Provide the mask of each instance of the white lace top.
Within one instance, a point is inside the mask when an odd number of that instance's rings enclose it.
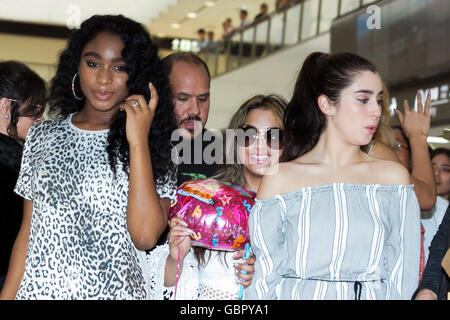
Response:
[[[206,254],[207,265],[204,267],[199,265],[192,249],[184,258],[182,271],[178,283],[176,300],[232,300],[238,298],[239,286],[235,281],[237,279],[232,257],[236,252],[224,252],[219,255],[219,251],[209,250]],[[169,254],[169,245],[167,243],[152,250],[147,257],[148,267],[150,271],[150,283],[151,287],[149,291],[152,299],[173,299],[175,287],[164,287],[164,272],[166,260]],[[208,253],[212,255],[208,261]]]

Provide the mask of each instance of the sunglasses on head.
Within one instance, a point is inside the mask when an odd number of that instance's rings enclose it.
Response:
[[[283,146],[283,131],[279,128],[276,127],[259,130],[253,126],[249,125],[240,126],[236,132],[237,144],[242,147],[248,147],[254,144],[258,138],[262,138],[266,143],[267,146],[272,149],[281,149]]]
[[[32,112],[28,114],[24,114],[20,116],[29,117],[33,117],[37,115],[42,115],[42,114],[44,110],[44,106],[36,104],[29,104],[27,109],[29,109],[29,107],[33,108]],[[19,103],[19,101],[15,99],[7,98],[5,98],[13,102]]]

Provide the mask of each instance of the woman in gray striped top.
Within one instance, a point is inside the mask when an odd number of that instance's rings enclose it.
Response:
[[[305,61],[298,77],[292,99],[288,105],[284,120],[286,141],[281,164],[272,168],[270,173],[263,178],[249,222],[252,249],[256,257],[255,272],[252,284],[246,289],[246,299],[410,299],[418,285],[420,250],[420,210],[407,170],[398,163],[374,158],[361,151],[359,147],[370,142],[381,115],[382,82],[374,66],[367,60],[353,54],[334,54],[312,53]]]

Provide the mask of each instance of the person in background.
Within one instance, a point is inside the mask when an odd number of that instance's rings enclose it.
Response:
[[[212,31],[208,31],[207,34],[207,40],[208,42],[206,52],[207,53],[215,54],[217,51],[217,43],[214,39],[214,32]]]
[[[174,291],[178,247],[181,248],[180,279],[179,277],[177,299],[198,299],[202,300],[237,299],[240,282],[245,286],[249,286],[253,273],[254,257],[241,261],[247,265],[239,263],[233,268],[233,262],[242,258],[243,251],[233,252],[224,252],[197,247],[192,247],[188,229],[182,219],[176,217],[171,219],[170,226],[169,241],[164,246],[159,246],[149,254],[148,264],[154,268],[154,290],[156,299],[162,299],[163,293],[169,299]],[[227,145],[228,158],[234,162],[222,165],[214,179],[245,187],[256,192],[266,171],[273,165],[277,163],[282,151],[282,120],[286,105],[284,99],[276,95],[256,95],[244,102],[232,117],[228,129],[234,129],[232,140]],[[236,274],[241,281],[235,284]],[[156,270],[166,270],[163,273]],[[240,273],[245,270],[247,274]]]
[[[423,98],[421,93],[417,93],[417,110],[410,108],[407,101],[404,102],[404,113],[397,109],[396,112],[401,126],[394,126],[393,131],[395,138],[395,153],[398,159],[409,171],[419,203],[421,210],[421,227],[422,247],[419,279],[421,279],[428,258],[429,246],[434,235],[446,209],[448,204],[443,198],[437,197],[437,188],[429,151],[427,140],[431,119],[430,111],[431,99],[431,95],[429,91],[426,97],[425,104],[423,104]],[[435,223],[438,218],[439,223]]]
[[[376,158],[400,162],[407,168],[410,173],[410,178],[417,196],[421,210],[430,210],[434,207],[436,199],[436,185],[427,144],[426,140],[429,132],[431,116],[429,111],[431,100],[430,94],[423,105],[422,98],[418,93],[418,111],[411,110],[407,101],[404,102],[404,114],[400,111],[396,109],[396,113],[400,121],[400,126],[395,126],[391,129],[389,125],[390,119],[388,101],[389,101],[387,88],[383,84],[383,90],[386,95],[383,99],[382,112],[380,123],[370,143],[361,149]]]
[[[425,263],[427,263],[429,254],[429,248],[434,237],[437,232],[449,205],[450,189],[450,150],[445,148],[437,148],[431,152],[431,158],[432,166],[434,171],[437,189],[437,193],[436,204],[432,210],[422,211],[421,216],[421,221],[424,228],[424,245]]]
[[[361,57],[350,53],[328,54],[316,52],[309,55],[304,62],[297,80],[292,98],[288,104],[284,119],[284,151],[276,171],[269,170],[262,180],[250,215],[249,226],[252,249],[256,257],[254,278],[246,293],[246,299],[335,299],[410,299],[419,282],[420,244],[420,208],[407,170],[398,162],[383,160],[369,156],[360,148],[370,142],[380,120],[383,91],[382,82],[373,64]]]
[[[268,17],[268,5],[266,3],[262,3],[260,6],[260,13],[257,14],[254,19],[255,22],[259,20],[263,20],[264,18]]]
[[[94,15],[82,23],[69,39],[66,49],[61,53],[58,66],[50,88],[49,101],[50,111],[59,115],[58,119],[34,122],[26,138],[20,172],[15,192],[25,199],[21,228],[15,242],[5,283],[0,295],[1,299],[147,299],[149,295],[145,250],[152,248],[167,224],[170,200],[175,198],[176,182],[176,169],[171,160],[171,132],[175,129],[168,81],[159,58],[157,48],[151,41],[150,36],[142,25],[121,15]]]
[[[407,168],[411,174],[412,183],[414,183],[417,196],[422,210],[432,210],[436,202],[436,186],[435,177],[432,166],[428,145],[426,141],[428,134],[430,122],[430,115],[423,112],[417,112],[409,109],[405,112],[404,119],[400,126],[393,126],[392,131],[395,137],[394,152],[397,160]],[[429,103],[428,100],[425,109]],[[397,114],[401,112],[397,110]]]
[[[450,200],[450,150],[446,148],[438,148],[433,150],[431,155],[431,159],[436,181],[437,191],[438,196],[439,196],[446,200]]]
[[[14,189],[19,173],[24,141],[32,123],[37,120],[43,120],[43,116],[46,99],[46,82],[24,64],[16,61],[5,61],[0,63],[0,170],[2,177],[0,187],[0,291],[3,285],[6,275],[13,245],[20,228],[23,208],[23,199],[14,193]]]
[[[277,12],[278,11],[282,9],[293,0],[276,0],[275,3],[275,7]]]
[[[248,18],[248,13],[246,9],[241,9],[239,14],[240,20],[239,29],[242,29],[249,25],[251,23],[249,19]]]
[[[436,186],[432,169],[431,162],[428,150],[427,138],[431,120],[430,111],[431,98],[429,93],[423,106],[421,94],[417,94],[418,111],[411,110],[407,101],[404,102],[404,115],[401,111],[396,110],[400,125],[391,129],[389,125],[390,120],[389,103],[389,96],[387,87],[383,84],[384,97],[383,95],[382,114],[380,123],[370,144],[361,148],[370,155],[377,158],[399,162],[410,172],[411,183],[414,184],[414,190],[418,199],[421,210],[431,210],[435,206],[436,200]],[[424,244],[425,230],[421,224],[421,236],[422,238],[419,280],[425,267],[426,255]],[[410,144],[408,137],[411,137],[412,144]]]
[[[227,18],[222,24],[223,29],[223,33],[222,38],[225,39],[233,33],[236,29],[232,24],[232,20],[231,18]]]
[[[415,185],[414,189],[418,198],[420,206],[422,210],[429,210],[434,207],[436,199],[436,185],[427,142],[431,118],[430,112],[431,98],[430,92],[428,92],[425,103],[423,103],[423,96],[418,92],[417,97],[418,110],[410,109],[408,102],[404,101],[404,113],[397,109],[396,113],[399,119],[401,126],[410,146],[410,167],[405,167],[411,171],[411,182]],[[397,154],[399,154],[399,149],[403,149],[397,145]]]
[[[205,128],[208,118],[210,106],[210,73],[207,64],[198,56],[192,53],[180,52],[176,52],[167,56],[162,60],[165,73],[168,77],[170,86],[172,103],[174,107],[173,111],[173,115],[179,135],[173,142],[175,145],[177,169],[177,187],[186,181],[204,179],[212,176],[216,173],[217,165],[221,160],[222,154],[222,150],[218,150],[218,154],[213,154],[215,161],[206,163],[202,153],[211,143],[215,143],[219,138],[214,132],[210,131]],[[167,226],[157,244],[160,245],[165,243],[169,229]],[[177,139],[180,138],[181,142]]]
[[[211,43],[215,41],[214,38],[214,32],[212,31],[208,31],[207,36],[209,43]]]
[[[177,182],[178,186],[184,182],[190,180],[204,179],[213,176],[217,169],[217,162],[205,163],[203,156],[203,151],[209,144],[214,142],[216,135],[212,135],[212,141],[207,141],[203,138],[208,134],[205,128],[208,118],[210,107],[210,75],[208,67],[204,61],[195,54],[182,52],[177,52],[167,56],[162,60],[164,65],[165,71],[168,76],[171,90],[172,101],[174,108],[173,114],[177,127],[183,135],[182,138],[182,148],[179,152],[180,159],[183,159],[184,152],[189,151],[191,157],[187,157],[187,161],[178,164],[178,175]],[[213,156],[221,157],[221,153]]]
[[[202,28],[201,28],[197,31],[198,37],[197,44],[200,52],[203,52],[208,45],[209,42],[207,38],[206,37],[206,33],[204,29]]]
[[[448,206],[443,219],[431,243],[428,260],[420,283],[417,290],[414,295],[413,298],[417,300],[448,300],[450,292],[450,275],[442,268],[441,264],[445,255],[450,249],[450,206]]]
[[[410,171],[412,170],[411,159],[411,147],[408,139],[403,129],[400,125],[392,126],[392,132],[394,136],[395,140],[393,149],[399,161]]]

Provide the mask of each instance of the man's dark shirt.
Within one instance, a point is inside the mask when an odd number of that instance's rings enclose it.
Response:
[[[177,185],[180,186],[184,182],[191,180],[205,179],[212,177],[216,173],[218,165],[215,163],[210,164],[205,161],[205,148],[216,141],[215,139],[221,139],[215,135],[210,141],[203,141],[206,140],[201,138],[205,136],[206,130],[202,130],[202,135],[199,135],[195,138],[184,142],[186,147],[190,146],[191,156],[187,163],[179,163],[178,168]],[[221,158],[223,153],[222,147],[216,157],[216,152],[212,152],[211,155],[214,159]],[[183,155],[183,150],[182,149],[179,155],[181,159]],[[219,140],[221,147],[222,145],[221,140]],[[201,158],[200,155],[200,150],[201,152]]]
[[[195,138],[190,140],[186,140],[182,143],[186,143],[180,151],[179,155],[182,159],[184,148],[190,147],[191,152],[191,156],[186,163],[180,163],[178,167],[177,184],[178,188],[183,182],[194,180],[204,179],[212,177],[217,172],[218,163],[206,163],[204,155],[205,149],[212,143],[217,143],[220,142],[221,149],[216,151],[218,151],[217,158],[215,152],[211,152],[211,156],[216,159],[221,159],[223,152],[223,148],[222,139],[216,135],[210,140],[206,141],[203,141],[207,139],[202,139],[205,135],[206,130],[203,130],[201,135],[199,135]],[[158,241],[157,245],[163,245],[167,239],[168,229],[167,227]],[[201,163],[195,163],[196,160]],[[215,139],[220,139],[215,142]],[[178,146],[178,143],[174,144]],[[197,151],[196,148],[196,143],[197,145]]]

